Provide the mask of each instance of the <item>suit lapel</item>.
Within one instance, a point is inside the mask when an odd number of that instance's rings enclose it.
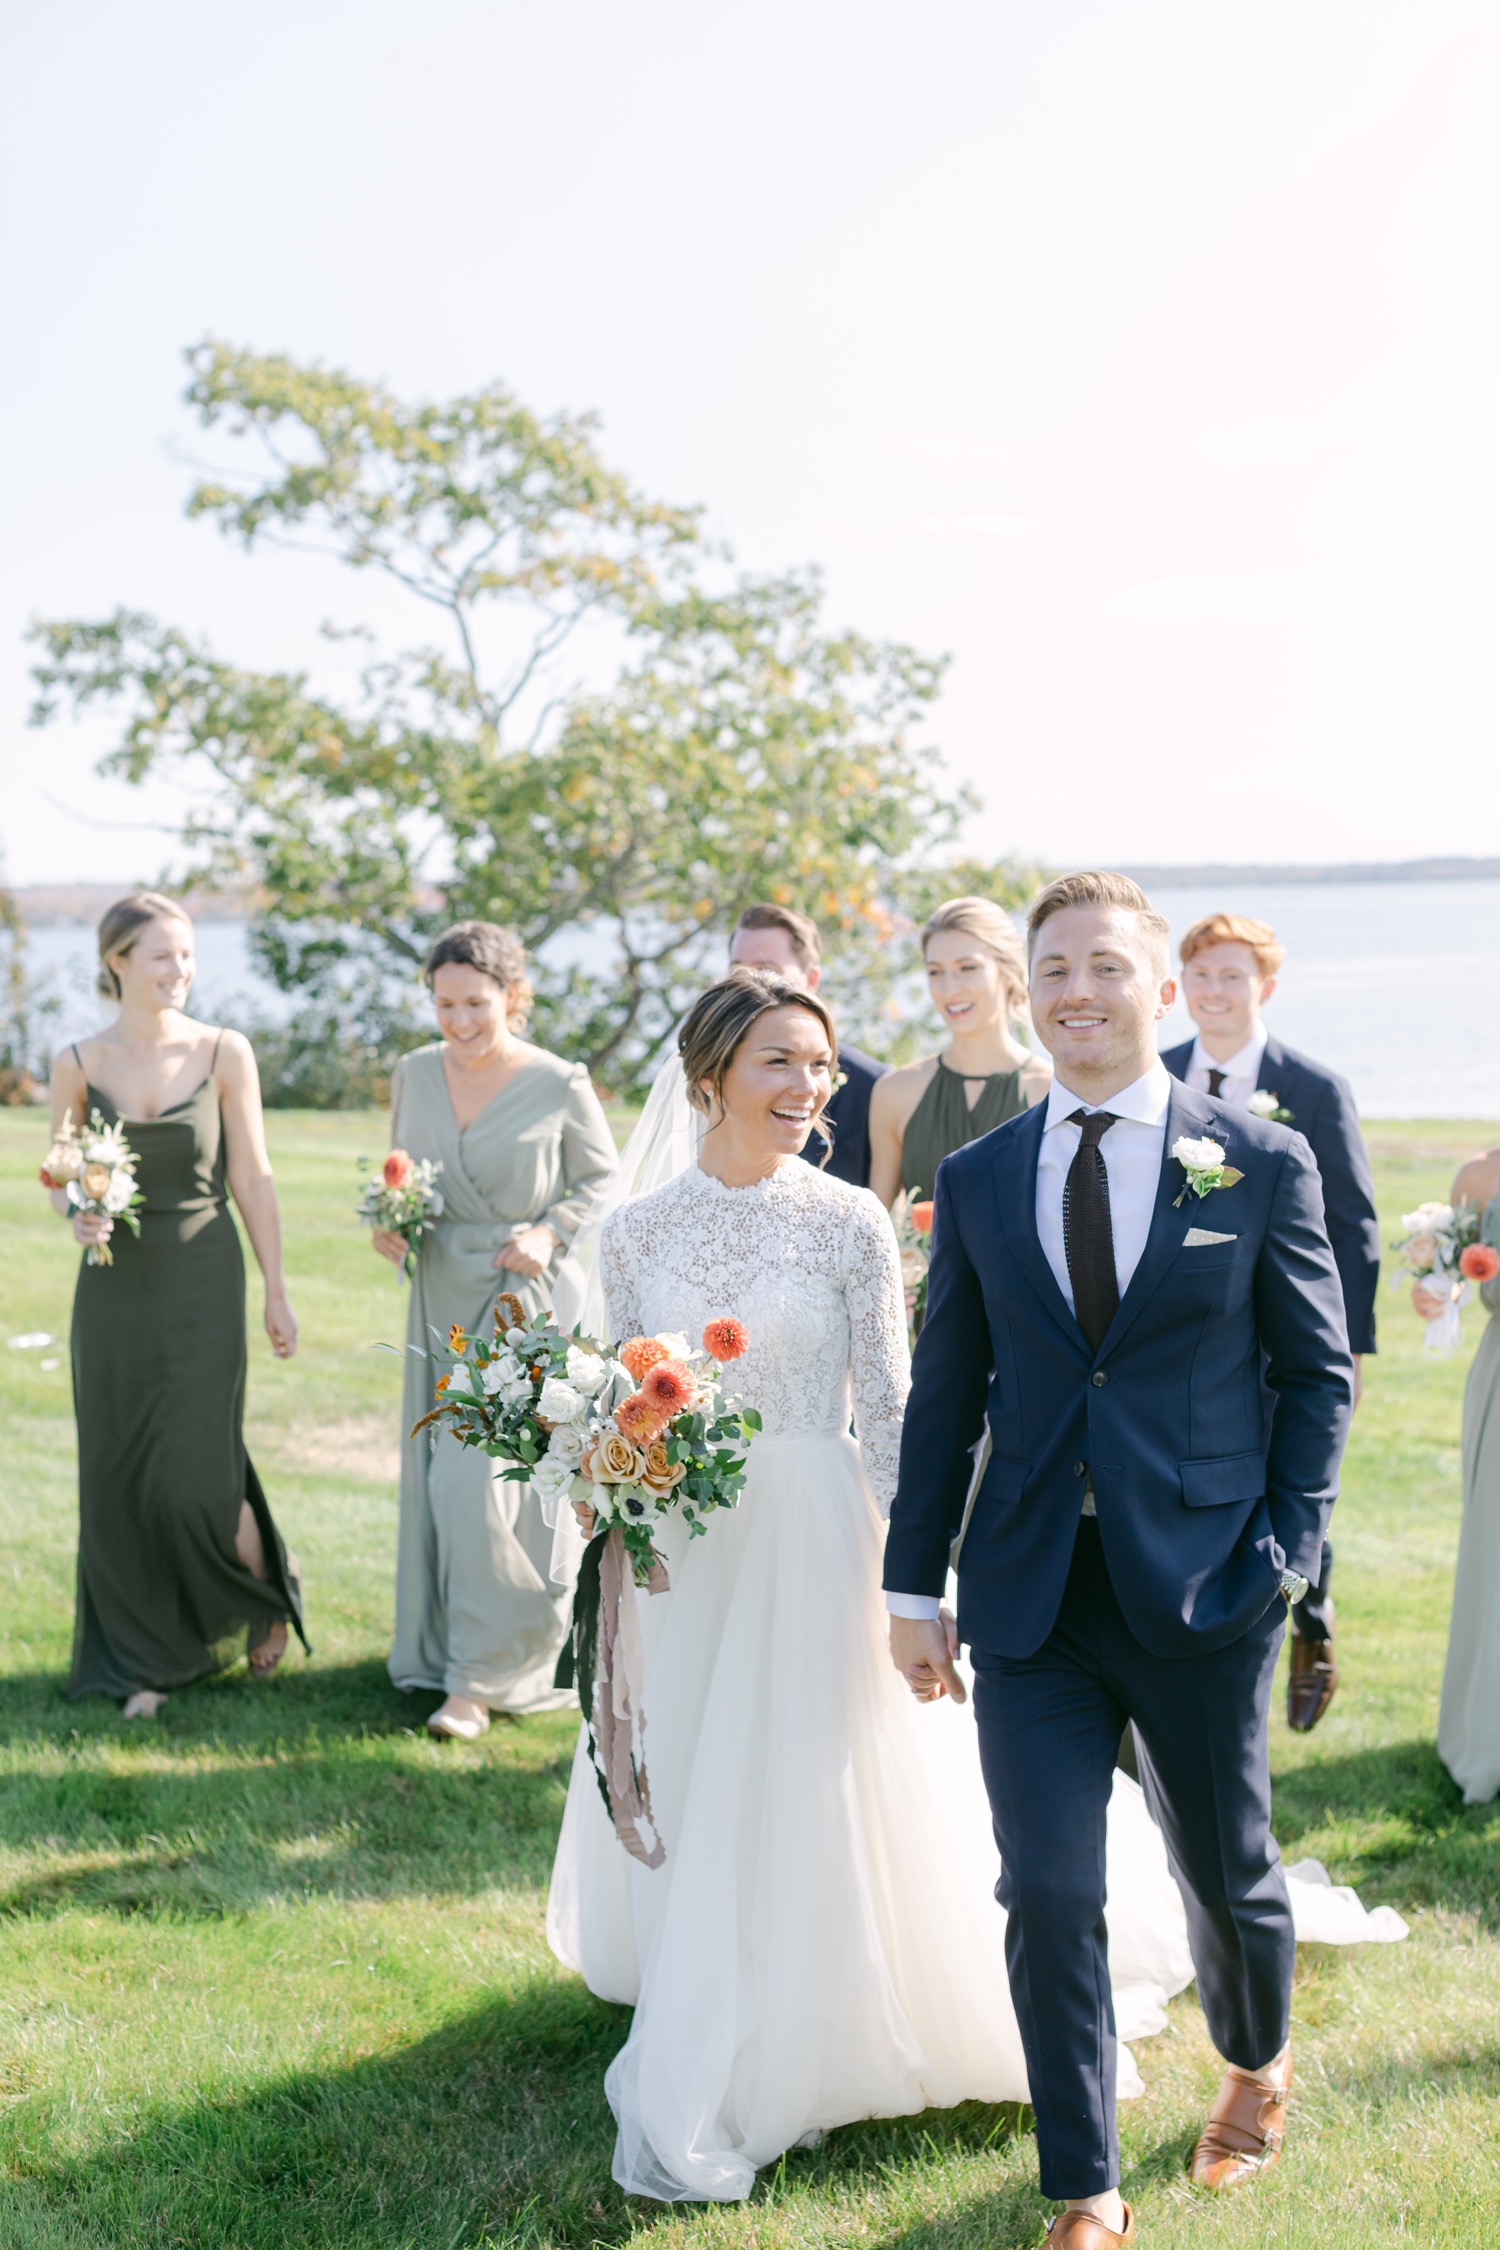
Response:
[[[1128,1287],[1100,1348],[1101,1358],[1119,1342],[1180,1251],[1189,1228],[1194,1224],[1198,1199],[1190,1196],[1178,1204],[1186,1180],[1181,1167],[1170,1155],[1173,1144],[1183,1133],[1195,1138],[1213,1132],[1215,1122],[1208,1101],[1190,1090],[1183,1082],[1174,1080],[1169,1102],[1157,1192],[1147,1240]]]
[[[1045,1099],[1027,1111],[1011,1130],[997,1133],[994,1183],[1001,1237],[1049,1314],[1083,1352],[1087,1349],[1082,1333],[1060,1289],[1039,1241],[1036,1225],[1036,1177],[1047,1113]]]

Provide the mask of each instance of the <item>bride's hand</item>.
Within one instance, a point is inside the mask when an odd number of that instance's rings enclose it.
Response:
[[[889,1619],[891,1659],[919,1701],[932,1702],[947,1693],[959,1705],[967,1701],[967,1692],[955,1666],[958,1647],[956,1619],[944,1605],[937,1620],[910,1619],[893,1616]]]

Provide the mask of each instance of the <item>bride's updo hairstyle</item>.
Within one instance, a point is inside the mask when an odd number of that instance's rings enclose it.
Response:
[[[786,1007],[800,1007],[817,1020],[829,1043],[832,1075],[837,1073],[837,1038],[832,1017],[821,997],[767,968],[737,966],[695,1000],[680,1028],[677,1041],[689,1103],[702,1114],[711,1114],[711,1100],[704,1081],[722,1106],[723,1084],[735,1057],[754,1023],[767,1012]],[[832,1135],[820,1112],[814,1127],[825,1143],[824,1163],[832,1149]]]
[[[535,996],[528,974],[525,947],[514,931],[486,921],[470,920],[451,926],[433,944],[423,965],[423,980],[431,992],[436,971],[445,964],[468,966],[497,983],[505,994],[507,1028],[519,1034],[524,1030]]]
[[[143,928],[158,919],[176,919],[191,928],[191,919],[184,907],[166,895],[150,891],[141,891],[119,898],[106,909],[97,929],[98,970],[94,987],[102,998],[117,1001],[121,998],[120,979],[110,964],[110,956],[131,951]]]
[[[981,896],[964,896],[944,902],[934,912],[922,930],[920,942],[924,960],[930,939],[942,932],[958,931],[972,938],[1000,963],[1007,1015],[1025,1024],[1029,1024],[1029,977],[1025,941],[1009,915],[995,902]]]

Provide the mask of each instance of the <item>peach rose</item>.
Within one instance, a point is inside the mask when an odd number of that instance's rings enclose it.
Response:
[[[394,1190],[403,1189],[408,1183],[414,1170],[413,1161],[407,1152],[401,1149],[393,1149],[385,1159],[383,1167],[383,1179],[386,1186]]]
[[[1405,1245],[1404,1254],[1407,1265],[1413,1272],[1424,1273],[1431,1271],[1436,1262],[1437,1252],[1436,1238],[1431,1233],[1414,1235]]]
[[[583,1473],[596,1483],[616,1484],[636,1481],[642,1457],[634,1444],[618,1430],[605,1430],[583,1463]]]
[[[88,1200],[97,1202],[103,1199],[110,1188],[112,1177],[110,1167],[102,1163],[94,1162],[85,1165],[81,1175],[81,1184],[84,1195]]]
[[[665,1440],[657,1437],[646,1446],[639,1481],[643,1488],[659,1498],[665,1497],[680,1483],[687,1473],[686,1462],[671,1462],[668,1456]]]

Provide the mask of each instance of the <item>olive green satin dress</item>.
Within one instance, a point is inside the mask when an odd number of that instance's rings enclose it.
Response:
[[[946,1067],[940,1059],[910,1118],[902,1140],[902,1187],[920,1199],[933,1197],[938,1164],[949,1155],[1025,1110],[1027,1102],[1020,1069],[983,1078],[980,1094],[971,1109],[966,1100],[966,1086],[973,1082]]]
[[[299,1591],[242,1436],[246,1365],[245,1269],[237,1227],[227,1205],[224,1137],[217,1089],[211,1074],[193,1094],[152,1120],[121,1119],[139,1162],[136,1181],[144,1196],[139,1240],[118,1222],[111,1237],[112,1266],[80,1265],[72,1322],[72,1369],[78,1433],[80,1516],[76,1625],[69,1693],[115,1695],[180,1687],[223,1668],[279,1621],[290,1621],[304,1642]],[[241,1563],[235,1544],[242,1505],[248,1500],[259,1526],[271,1577],[260,1581]],[[119,1115],[107,1096],[90,1084],[86,1101],[109,1122]]]
[[[439,1163],[443,1214],[419,1243],[409,1309],[404,1393],[395,1631],[388,1669],[397,1687],[460,1695],[498,1710],[522,1714],[571,1701],[551,1684],[571,1605],[568,1591],[550,1580],[552,1534],[529,1487],[501,1478],[488,1456],[442,1433],[405,1436],[433,1404],[438,1367],[415,1353],[438,1349],[455,1322],[471,1334],[490,1334],[498,1295],[510,1290],[530,1314],[549,1307],[552,1278],[597,1190],[616,1168],[613,1137],[585,1069],[538,1049],[463,1132],[458,1130],[439,1043],[402,1058],[392,1080],[392,1144]],[[494,1266],[496,1253],[529,1226],[548,1223],[562,1240],[550,1273],[528,1280]]]

